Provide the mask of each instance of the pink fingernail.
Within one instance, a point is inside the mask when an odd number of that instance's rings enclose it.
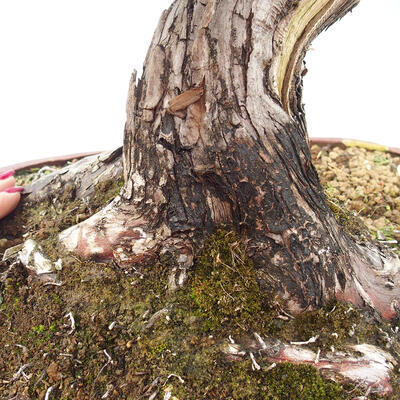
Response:
[[[24,189],[24,187],[20,186],[15,186],[4,190],[4,192],[11,193],[15,193],[22,192]]]
[[[13,170],[10,170],[6,171],[4,173],[0,174],[0,180],[4,180],[14,175],[15,173],[15,171]]]

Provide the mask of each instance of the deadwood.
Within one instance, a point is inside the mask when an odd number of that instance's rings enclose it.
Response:
[[[67,186],[74,188],[74,194],[76,198],[83,199],[90,198],[94,193],[98,184],[112,180],[117,180],[122,178],[122,149],[121,147],[113,151],[87,157],[64,167],[49,174],[26,186],[24,192],[27,196],[27,201],[31,203],[39,202],[54,196],[55,193],[64,193]]]

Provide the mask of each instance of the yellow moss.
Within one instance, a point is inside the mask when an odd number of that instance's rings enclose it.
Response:
[[[343,144],[347,147],[358,147],[373,151],[379,151],[383,152],[388,151],[388,147],[386,146],[381,145],[369,142],[356,140],[342,140]]]

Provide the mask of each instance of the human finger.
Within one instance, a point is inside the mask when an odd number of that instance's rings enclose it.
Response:
[[[18,204],[20,200],[21,196],[20,192],[22,192],[24,188],[20,186],[15,186],[6,189],[0,193],[0,219],[8,215],[15,209]]]
[[[14,176],[15,171],[13,170],[9,170],[0,174],[0,192],[6,189],[15,185],[15,180],[13,174]]]

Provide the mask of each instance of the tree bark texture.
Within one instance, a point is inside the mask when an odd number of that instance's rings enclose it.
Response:
[[[359,0],[177,0],[162,14],[145,61],[143,77],[137,82],[133,73],[129,90],[123,152],[125,185],[120,196],[102,213],[64,232],[59,239],[69,248],[85,256],[97,255],[116,258],[120,262],[130,264],[152,258],[161,251],[175,251],[180,269],[190,268],[196,250],[206,236],[220,226],[231,226],[249,239],[248,247],[256,265],[260,286],[278,292],[293,312],[321,306],[328,299],[336,298],[359,305],[369,304],[387,318],[395,317],[400,296],[397,259],[385,256],[378,250],[354,243],[337,223],[326,204],[316,171],[312,165],[301,95],[302,89],[303,59],[310,42],[320,33],[356,5]]]

